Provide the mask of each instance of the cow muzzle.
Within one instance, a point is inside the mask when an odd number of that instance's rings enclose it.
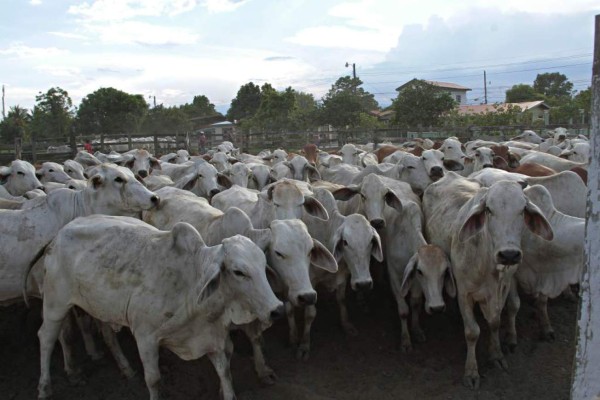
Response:
[[[385,227],[385,220],[378,218],[376,219],[372,219],[370,222],[371,225],[376,229],[381,229]]]
[[[496,260],[498,264],[505,265],[514,265],[520,263],[522,258],[522,251],[513,249],[509,249],[500,251],[496,254]]]
[[[298,305],[301,306],[306,306],[313,305],[316,303],[317,299],[317,293],[313,291],[311,292],[310,292],[298,295],[297,300]]]
[[[358,292],[365,292],[370,291],[373,287],[373,281],[371,280],[365,280],[367,281],[362,281],[354,283],[353,286],[353,290],[357,291]]]
[[[430,173],[430,178],[434,181],[436,181],[440,179],[444,176],[444,172],[442,168],[443,167],[435,166],[431,168]]]
[[[275,321],[284,317],[285,313],[285,309],[284,305],[280,303],[275,309],[271,311],[269,316],[271,321]]]

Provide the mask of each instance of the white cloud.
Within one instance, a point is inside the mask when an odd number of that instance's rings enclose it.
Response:
[[[89,38],[84,35],[69,32],[50,31],[48,34],[59,37],[71,39],[77,39],[86,40]]]
[[[204,0],[202,4],[208,11],[212,13],[229,12],[233,11],[237,9],[247,2],[249,0]]]
[[[34,6],[41,5],[42,3],[42,1],[40,0],[30,0],[30,2],[29,3]]]
[[[80,76],[81,72],[79,68],[60,66],[56,65],[42,64],[44,65],[39,65],[35,67],[36,70],[52,76],[66,78],[75,78]]]
[[[17,56],[15,57],[22,58],[51,57],[56,56],[63,55],[68,53],[68,51],[54,47],[48,47],[44,48],[40,47],[33,47],[27,46],[20,42],[12,42],[7,49],[0,49],[0,55]]]
[[[68,13],[79,16],[87,20],[104,21],[124,20],[139,17],[157,17],[165,15],[169,16],[173,16],[193,10],[197,4],[197,0],[95,0],[90,3],[84,2],[77,5],[69,6]]]
[[[138,44],[154,46],[165,46],[195,44],[198,41],[199,35],[190,30],[185,28],[162,26],[143,22],[131,21],[124,21],[107,24],[96,24],[88,25],[87,29],[97,34],[102,42],[109,44],[116,44],[120,45],[127,44]]]
[[[293,36],[284,40],[294,43],[307,46],[343,48],[384,52],[388,51],[395,45],[397,37],[384,36],[381,31],[364,29],[354,29],[342,26],[321,26],[304,29],[298,32]]]

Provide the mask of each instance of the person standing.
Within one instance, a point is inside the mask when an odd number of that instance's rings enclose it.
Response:
[[[93,154],[93,148],[90,140],[88,139],[87,139],[84,144],[84,148],[88,153]]]
[[[206,152],[206,145],[207,139],[205,134],[201,130],[198,140],[199,153],[201,154],[205,154]]]

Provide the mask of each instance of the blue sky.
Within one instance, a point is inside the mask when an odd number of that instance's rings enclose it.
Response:
[[[505,89],[516,83],[531,83],[539,72],[561,72],[568,76],[578,91],[590,85],[593,44],[593,17],[600,12],[600,2],[583,0],[365,0],[347,1],[329,0],[311,1],[289,0],[3,0],[0,30],[0,82],[6,86],[6,107],[17,105],[32,108],[37,93],[58,85],[68,91],[77,106],[83,97],[101,87],[112,87],[149,98],[154,95],[158,104],[175,105],[190,102],[194,95],[205,94],[221,111],[225,112],[240,86],[250,81],[260,84],[268,82],[280,90],[288,86],[313,94],[319,100],[338,77],[352,73],[345,63],[355,63],[365,89],[375,94],[381,105],[388,105],[398,86],[414,77],[457,83],[474,89],[467,95],[471,104],[483,100],[483,70],[487,70],[488,102],[503,101]]]

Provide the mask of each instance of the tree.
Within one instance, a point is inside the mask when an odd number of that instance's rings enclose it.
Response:
[[[545,96],[534,89],[531,85],[523,84],[512,85],[512,87],[506,91],[506,97],[505,101],[508,103],[516,103],[521,102],[541,100],[545,100]]]
[[[17,105],[10,108],[6,118],[0,123],[0,138],[5,143],[13,143],[16,136],[17,137],[24,137],[28,131],[28,127],[31,121],[31,116],[28,110]]]
[[[67,92],[59,87],[49,89],[45,94],[40,92],[36,99],[36,105],[34,106],[31,126],[33,134],[38,138],[62,138],[68,135],[73,119],[73,108],[72,101]]]
[[[180,108],[176,107],[167,108],[161,104],[149,110],[142,124],[142,130],[147,133],[154,134],[184,132],[190,129],[191,126],[188,115]]]
[[[548,98],[560,99],[561,98],[570,98],[573,90],[573,84],[568,81],[567,77],[563,74],[557,72],[553,73],[548,73],[538,74],[533,84],[533,88],[536,92],[544,95]]]
[[[78,131],[85,134],[98,134],[102,133],[107,134],[119,134],[139,131],[138,130],[148,110],[148,106],[143,96],[139,94],[135,95],[131,94],[110,87],[108,88],[101,88],[92,93],[87,95],[82,101],[77,113],[77,123]]]
[[[261,104],[261,91],[260,87],[252,82],[250,82],[240,87],[238,91],[236,97],[232,100],[231,105],[227,113],[227,117],[230,121],[247,119],[254,116]]]
[[[456,104],[449,92],[443,90],[422,80],[415,80],[412,84],[404,87],[399,93],[397,98],[393,101],[392,108],[396,113],[394,121],[400,125],[408,126],[427,125],[436,125],[444,114],[455,108]]]
[[[218,115],[219,113],[216,111],[215,106],[206,96],[202,95],[194,96],[192,103],[183,105],[179,108],[187,114],[189,118],[204,116]]]
[[[348,127],[358,127],[364,118],[361,118],[361,113],[367,113],[370,111],[379,109],[379,105],[372,94],[359,87],[363,82],[358,78],[351,78],[349,75],[338,79],[332,86],[326,95],[322,99],[323,103],[321,108],[320,117],[321,122],[325,124],[331,124],[339,128]]]

